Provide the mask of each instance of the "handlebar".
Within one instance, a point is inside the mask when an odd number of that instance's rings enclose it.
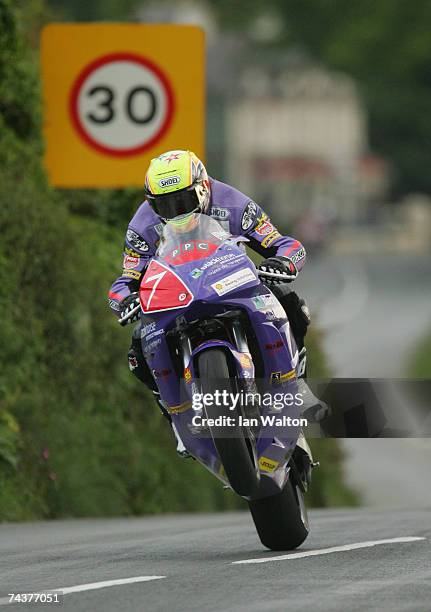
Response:
[[[276,279],[282,282],[290,282],[296,279],[297,274],[286,274],[267,272],[256,268],[259,277],[263,280],[266,278],[271,278]],[[141,309],[141,305],[137,304],[133,309],[129,311],[122,317],[118,319],[118,323],[122,326],[126,326],[130,321],[131,318],[138,313]]]
[[[128,313],[122,317],[118,319],[118,323],[122,326],[123,326],[127,325],[131,317],[133,317],[137,312],[141,310],[141,306],[139,303],[137,306],[130,311],[126,312]]]
[[[259,277],[263,279],[268,278],[276,279],[282,281],[286,282],[290,282],[296,279],[298,275],[298,273],[292,274],[285,274],[268,272],[261,270],[260,271],[257,267],[257,272]]]

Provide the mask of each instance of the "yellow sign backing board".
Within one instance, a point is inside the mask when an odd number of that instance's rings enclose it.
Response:
[[[44,99],[44,131],[46,143],[45,165],[51,184],[58,187],[80,187],[85,188],[143,186],[146,168],[152,158],[169,149],[189,149],[204,159],[205,104],[204,49],[204,33],[199,27],[185,25],[101,24],[52,24],[44,28],[42,35],[41,56]]]

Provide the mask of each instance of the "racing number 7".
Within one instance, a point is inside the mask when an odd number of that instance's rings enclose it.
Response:
[[[148,309],[150,308],[151,302],[157,288],[160,282],[166,274],[168,270],[164,270],[156,274],[145,278],[145,282],[150,282],[155,280],[156,281],[153,286],[150,293],[146,307]]]

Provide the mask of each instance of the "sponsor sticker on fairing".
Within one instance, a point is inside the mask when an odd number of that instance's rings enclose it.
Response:
[[[215,283],[211,284],[212,289],[220,296],[221,296],[239,287],[247,284],[251,282],[256,280],[256,276],[250,268],[244,268],[228,276],[221,279]]]
[[[252,297],[252,301],[256,309],[260,310],[267,318],[269,320],[286,319],[286,313],[279,301],[273,294],[263,294]]]
[[[147,342],[158,336],[164,334],[165,330],[162,328],[151,333],[146,336],[146,340]]]
[[[295,369],[293,369],[285,373],[280,372],[272,372],[270,378],[270,383],[273,385],[277,385],[295,378],[297,374]]]
[[[261,309],[275,305],[277,303],[275,299],[273,294],[261,294],[263,295],[259,295],[252,297],[252,300],[254,304],[257,309]]]
[[[157,339],[152,341],[144,346],[145,353],[154,352],[158,345],[159,346],[163,340],[160,338]]]
[[[156,322],[152,322],[142,326],[141,331],[141,338],[144,338],[150,334],[155,331],[156,327]]]
[[[189,273],[191,277],[196,279],[200,277],[203,273],[199,268],[196,268]]]
[[[153,369],[152,372],[153,375],[155,379],[161,378],[165,378],[169,376],[172,372],[172,370],[170,369],[165,368],[161,370],[157,370]]]
[[[265,350],[266,350],[271,353],[274,353],[281,349],[284,345],[282,340],[277,340],[276,342],[266,343],[264,346]]]
[[[205,270],[215,265],[224,263],[229,261],[231,262],[240,259],[244,258],[244,255],[242,254],[239,255],[235,253],[227,253],[229,254],[214,257],[207,261],[201,266],[200,270]]]
[[[274,460],[273,459],[262,456],[259,460],[259,467],[261,471],[268,472],[274,472],[279,465],[279,462]]]
[[[242,353],[240,353],[238,357],[239,360],[241,364],[244,368],[251,368],[252,366],[252,362],[251,358],[248,354]]]

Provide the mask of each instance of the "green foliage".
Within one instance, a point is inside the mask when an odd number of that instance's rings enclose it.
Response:
[[[431,379],[431,335],[428,335],[416,348],[412,357],[409,372],[410,377],[415,378]]]
[[[89,3],[82,0],[51,0],[50,3],[57,16],[63,20],[82,21],[107,20],[118,20],[122,21],[130,19],[133,11],[141,2],[138,0],[93,0]]]
[[[4,410],[0,410],[0,462],[3,462],[7,464],[11,467],[16,468],[18,463],[19,441],[19,436],[20,428],[15,418],[9,413]]]
[[[359,494],[349,487],[345,485],[345,475],[343,469],[343,463],[345,458],[345,454],[337,440],[329,439],[314,439],[309,441],[314,460],[320,462],[320,467],[313,470],[313,477],[312,484],[306,498],[307,504],[318,507],[354,506],[359,504],[360,500]]]

